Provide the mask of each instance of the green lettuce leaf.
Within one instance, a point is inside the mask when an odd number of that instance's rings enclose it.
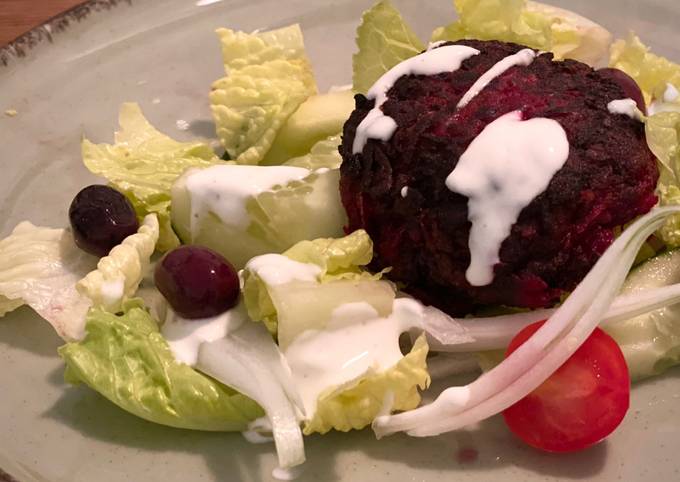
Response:
[[[661,111],[646,118],[646,137],[648,145],[659,161],[660,175],[657,190],[662,205],[680,204],[680,112],[672,112],[672,110],[680,110],[680,105],[671,103],[663,103],[665,90],[670,86],[680,87],[680,65],[652,53],[633,33],[625,40],[618,40],[612,46],[609,66],[622,70],[632,77],[640,87],[648,105],[653,99],[655,104],[662,103],[668,112]],[[659,233],[662,240],[671,248],[680,247],[680,216],[677,215],[670,217]],[[676,107],[668,108],[671,104]]]
[[[244,286],[243,290],[244,300],[250,317],[254,320],[263,321],[271,332],[278,335],[280,344],[285,347],[290,340],[303,328],[318,322],[319,316],[329,318],[332,311],[341,304],[354,301],[369,301],[383,317],[390,312],[393,295],[385,299],[384,294],[391,291],[391,287],[385,283],[375,285],[370,283],[380,278],[380,274],[374,275],[360,269],[372,260],[372,243],[366,231],[360,230],[345,237],[337,239],[323,238],[312,241],[301,241],[282,254],[286,258],[305,265],[310,265],[318,268],[316,280],[296,280],[278,285],[267,284],[255,269],[253,260],[248,264],[243,272]],[[284,332],[278,331],[279,316],[282,311],[289,317],[288,330]],[[335,282],[326,286],[322,284]]]
[[[66,230],[38,227],[28,222],[21,222],[8,237],[0,241],[0,317],[25,303],[35,310],[39,315],[51,324],[59,335],[66,340],[78,340],[84,335],[85,315],[91,304],[90,300],[76,291],[76,283],[96,266],[97,258],[88,254],[76,247],[70,232]]]
[[[86,336],[81,342],[68,344],[58,349],[67,366],[65,379],[71,383],[85,383],[123,409],[149,421],[174,427],[210,431],[238,431],[246,429],[249,422],[264,415],[260,407],[248,398],[203,375],[187,365],[176,362],[166,341],[160,333],[157,325],[139,300],[130,300],[124,305],[124,314],[116,315],[93,307],[87,315]]]
[[[606,324],[602,328],[616,340],[622,350],[628,366],[631,379],[635,381],[659,374],[671,367],[680,363],[680,305],[675,304],[622,321]],[[680,250],[673,250],[652,258],[632,271],[621,290],[621,295],[631,295],[680,282]]]
[[[422,52],[425,47],[412,30],[404,21],[399,13],[388,0],[384,0],[379,2],[363,14],[361,23],[357,30],[356,40],[359,51],[353,55],[353,86],[354,90],[365,94],[376,81],[386,72],[399,63]]]
[[[121,244],[114,247],[106,257],[101,258],[97,265],[97,269],[89,273],[86,277],[79,281],[76,287],[80,293],[91,299],[94,307],[100,307],[107,311],[115,313],[121,310],[124,300],[132,297],[149,269],[150,261],[159,237],[159,225],[155,213],[146,216],[137,233],[125,238]]]
[[[556,59],[571,58],[593,65],[605,56],[612,38],[610,33],[599,25],[570,11],[532,1],[518,0],[453,0],[460,19],[445,27],[440,27],[433,32],[431,41],[454,40],[469,38],[485,40],[498,40],[522,44],[536,49],[553,52]]]
[[[144,117],[138,105],[134,103],[126,103],[121,106],[119,118],[120,131],[115,133],[115,144],[95,144],[85,139],[82,143],[82,153],[84,164],[92,173],[104,177],[117,189],[124,193],[132,203],[140,219],[151,213],[156,213],[160,225],[159,250],[166,251],[179,245],[179,240],[172,229],[170,221],[170,190],[173,183],[185,170],[191,167],[205,167],[221,162],[208,145],[201,142],[178,142],[156,130]]]
[[[308,97],[317,92],[310,64],[305,54],[302,33],[297,24],[273,31],[251,34],[224,29],[216,31],[220,38],[224,63],[227,75],[213,83],[210,95],[211,108],[216,125],[217,135],[230,157],[240,164],[258,164],[268,152],[278,132],[286,121]]]
[[[349,386],[330,388],[319,397],[316,411],[311,419],[305,424],[304,433],[308,435],[317,432],[323,434],[332,429],[341,431],[358,430],[368,426],[384,409],[385,400],[388,396],[392,396],[391,410],[409,410],[417,407],[421,399],[418,389],[426,389],[430,382],[426,360],[428,352],[428,346],[423,334],[416,341],[411,351],[394,366],[383,372],[371,374],[354,382]]]
[[[342,238],[321,238],[310,241],[306,240],[299,242],[284,253],[286,257],[299,262],[313,264],[321,268],[319,278],[321,282],[339,279],[356,279],[367,278],[372,280],[376,277],[368,273],[363,268],[371,262],[373,254],[373,244],[368,234],[363,230],[358,230]]]
[[[323,169],[339,169],[342,162],[342,158],[339,153],[338,149],[341,142],[340,134],[331,136],[316,143],[307,154],[289,159],[283,164],[289,166],[305,168],[310,170]]]
[[[659,161],[660,175],[657,190],[662,205],[680,204],[680,112],[662,112],[647,118],[645,129],[647,142],[651,150]],[[668,219],[658,234],[669,247],[680,247],[680,215],[674,215]]]
[[[665,58],[651,53],[649,48],[643,44],[637,36],[631,33],[627,40],[618,40],[612,45],[609,63],[610,66],[624,71],[634,79],[641,89],[648,105],[653,98],[658,99],[663,97],[663,93],[669,83],[680,89],[680,65],[672,62]]]

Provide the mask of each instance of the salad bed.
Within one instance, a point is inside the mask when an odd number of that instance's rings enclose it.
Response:
[[[125,106],[122,117],[131,129],[110,146],[84,143],[83,151],[86,164],[105,177],[130,200],[146,229],[98,264],[99,275],[73,289],[79,279],[94,270],[97,260],[77,251],[65,258],[63,247],[71,244],[69,232],[22,227],[4,242],[1,253],[10,262],[2,285],[8,311],[22,300],[39,310],[71,343],[61,350],[69,368],[69,380],[82,380],[131,412],[160,423],[200,429],[244,430],[248,422],[265,415],[255,402],[213,380],[220,379],[265,406],[256,393],[210,366],[212,357],[220,367],[228,363],[217,354],[229,351],[217,349],[199,353],[200,372],[176,361],[159,329],[162,309],[157,309],[153,289],[138,288],[154,247],[161,251],[177,245],[178,240],[207,244],[219,251],[234,249],[229,240],[253,239],[265,243],[258,254],[277,252],[298,263],[318,266],[317,278],[280,284],[271,283],[246,264],[252,253],[245,254],[243,264],[226,255],[233,264],[245,266],[243,299],[251,319],[265,321],[269,331],[278,334],[278,349],[284,351],[307,329],[325,330],[318,320],[328,320],[336,307],[346,303],[367,302],[380,317],[387,317],[393,309],[394,288],[363,268],[370,261],[371,243],[361,232],[342,239],[343,213],[334,191],[315,184],[325,174],[328,187],[340,161],[333,147],[340,141],[331,139],[285,164],[318,172],[273,189],[263,190],[245,201],[249,225],[229,225],[217,216],[207,217],[202,223],[230,231],[210,237],[193,239],[190,226],[182,236],[180,222],[173,219],[182,204],[173,198],[172,184],[189,167],[229,166],[202,143],[179,144],[154,131],[133,106]],[[308,413],[304,431],[359,428],[371,423],[384,406],[387,393],[394,392],[394,409],[408,410],[419,403],[417,387],[427,386],[424,339],[397,363],[357,378],[354,386],[330,387],[316,406],[317,423]],[[268,135],[269,128],[257,124],[286,118],[291,100],[307,83],[300,67],[286,70],[286,79],[300,74],[300,84],[281,88],[280,110],[257,109],[250,104],[231,107],[219,103],[236,98],[214,96],[217,123],[221,115],[240,126],[220,135],[227,138],[246,126],[263,130],[225,146],[231,158],[246,164],[259,156],[257,143]],[[673,167],[674,113],[647,117],[648,140],[658,158]],[[654,374],[674,362],[673,338],[665,328],[660,331],[672,347],[651,354],[639,376]],[[632,227],[630,244],[618,253],[637,254],[636,247],[660,221],[648,219],[652,224]],[[26,271],[15,270],[20,260],[10,248],[14,242],[23,249],[34,243],[44,255],[42,266],[37,255],[26,255]],[[672,175],[662,170],[660,192],[663,203],[672,204]],[[310,235],[302,230],[326,221],[335,231]],[[260,86],[240,79],[239,89],[224,84],[212,92],[241,92],[241,86]],[[674,229],[670,222],[661,229],[663,239],[671,249]],[[299,405],[283,386],[280,402]],[[284,385],[286,375],[267,381],[271,386]],[[71,276],[73,281],[56,280],[61,268]],[[92,304],[87,318],[74,307]],[[386,4],[380,4],[374,12],[393,15]],[[297,61],[296,47],[285,47],[286,55]],[[647,316],[640,322],[646,331],[652,324]],[[259,69],[249,69],[243,75],[260,75]],[[267,66],[261,73],[269,80],[273,78]],[[632,325],[626,335],[641,336]],[[237,63],[229,73],[248,68]],[[652,139],[662,134],[665,140],[656,145]],[[256,332],[257,341],[271,342]],[[619,289],[614,285],[608,288],[614,296]],[[219,347],[213,339],[205,348]],[[300,112],[304,100],[291,110]],[[157,214],[157,227],[153,220],[146,215]],[[647,52],[639,62],[650,62]],[[671,212],[659,211],[659,220]],[[610,276],[612,267],[600,271]],[[661,263],[667,253],[652,262]],[[283,134],[286,120],[277,132]],[[661,77],[660,85],[672,78]],[[82,339],[83,324],[88,334]],[[255,243],[245,242],[245,250]],[[139,294],[144,301],[133,300]],[[376,425],[380,431],[383,418]]]

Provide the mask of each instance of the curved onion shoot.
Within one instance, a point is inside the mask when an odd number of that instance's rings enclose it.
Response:
[[[221,339],[201,345],[198,359],[197,368],[215,379],[253,399],[261,405],[271,423],[273,436],[277,451],[280,467],[287,468],[302,464],[305,460],[304,443],[299,423],[298,410],[302,410],[302,403],[294,387],[290,371],[281,353],[263,324],[259,323],[246,322],[240,328]]]
[[[490,317],[472,318],[454,318],[432,307],[428,307],[425,311],[424,321],[430,348],[432,352],[443,352],[460,353],[502,349],[506,348],[514,336],[529,324],[546,319],[553,315],[557,309],[543,309],[520,313]],[[604,316],[601,325],[609,325],[680,302],[680,283],[632,294],[618,296]]]
[[[661,227],[667,217],[680,211],[679,206],[656,208],[632,224],[607,250],[562,306],[555,311],[535,334],[500,364],[468,385],[448,388],[431,404],[411,411],[391,416],[381,416],[374,421],[373,427],[378,437],[401,431],[414,436],[429,436],[451,431],[482,420],[501,412],[536,389],[574,353],[606,315],[625,279],[638,251],[648,236]]]

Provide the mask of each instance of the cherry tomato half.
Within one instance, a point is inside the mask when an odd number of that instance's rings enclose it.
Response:
[[[538,449],[553,452],[569,452],[584,449],[604,439],[621,423],[629,407],[630,380],[626,363],[620,348],[610,336],[597,327],[590,336],[562,366],[534,391],[503,412],[506,423],[512,432],[526,443]],[[514,337],[506,352],[506,358],[537,331],[544,321],[528,325]]]

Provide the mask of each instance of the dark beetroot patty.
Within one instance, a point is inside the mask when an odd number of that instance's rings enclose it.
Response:
[[[497,62],[525,47],[502,42],[466,40],[455,43],[474,47],[482,52],[465,60],[458,71],[430,76],[407,75],[399,79],[388,93],[388,99],[381,109],[399,125],[389,142],[369,140],[360,154],[351,154],[356,128],[374,104],[362,95],[356,95],[356,108],[344,126],[340,190],[349,219],[348,231],[365,228],[375,244],[374,269],[393,268],[388,277],[404,283],[409,292],[458,316],[480,305],[503,305],[533,308],[549,306],[575,287],[614,239],[616,229],[652,208],[657,199],[654,193],[658,177],[657,162],[646,144],[643,124],[624,115],[612,115],[607,108],[609,101],[626,97],[620,85],[585,64],[570,60],[554,62],[551,54],[540,55],[528,66],[513,67],[494,80],[461,110],[455,105],[477,78]],[[475,288],[466,281],[465,272],[469,264],[467,198],[446,189],[445,181],[472,140],[494,119],[520,109],[524,118],[545,117],[558,121],[566,132],[570,147],[569,157],[561,170],[553,177],[547,190],[534,199],[522,212],[509,237],[502,244],[493,284]],[[408,185],[408,195],[402,198],[400,191]]]

